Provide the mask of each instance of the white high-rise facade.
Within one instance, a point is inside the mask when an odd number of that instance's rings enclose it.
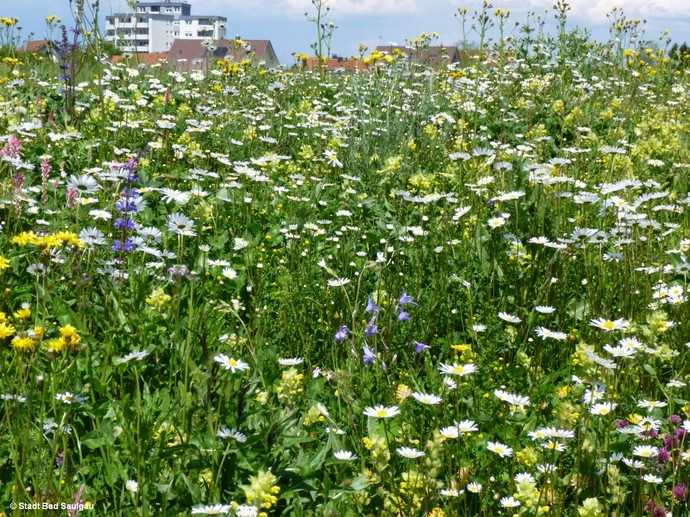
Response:
[[[116,13],[106,17],[106,32],[105,39],[113,43],[121,50],[127,52],[165,52],[169,50],[175,39],[198,39],[219,40],[225,38],[227,18],[219,16],[200,16],[191,14],[191,6],[188,2],[173,0],[138,2],[135,13]]]

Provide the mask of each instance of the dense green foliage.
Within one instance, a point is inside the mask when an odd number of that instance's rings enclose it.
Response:
[[[688,74],[663,52],[590,42],[580,31],[549,37],[526,31],[527,37],[502,44],[472,65],[434,70],[383,61],[362,74],[289,72],[237,65],[183,75],[166,69],[90,63],[79,70],[72,104],[65,102],[65,80],[48,57],[5,58],[0,90],[0,282],[0,433],[0,504],[81,502],[93,507],[91,515],[184,515],[190,512],[285,515],[641,515],[686,515],[689,453],[687,256],[690,246]]]

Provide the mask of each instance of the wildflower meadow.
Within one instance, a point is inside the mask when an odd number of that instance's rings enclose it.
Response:
[[[566,26],[568,4],[560,0],[551,12],[559,23],[554,32],[532,17],[513,26],[509,13],[486,4],[478,11],[458,10],[458,19],[482,37],[458,64],[431,67],[408,61],[401,54],[363,51],[366,70],[343,72],[220,61],[190,73],[129,60],[114,64],[80,31],[54,29],[55,43],[47,56],[22,53],[12,47],[13,19],[0,18],[3,48],[0,66],[0,510],[7,515],[87,515],[388,516],[686,516],[690,467],[690,310],[688,306],[690,234],[690,69],[686,60],[668,55],[667,41],[645,42],[638,23],[614,9],[608,42]],[[423,46],[434,36],[425,34],[411,44]]]

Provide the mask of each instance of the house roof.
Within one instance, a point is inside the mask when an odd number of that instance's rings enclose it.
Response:
[[[202,45],[203,39],[175,39],[168,53],[169,58],[171,61],[199,59],[205,57],[207,54],[206,48]]]
[[[456,46],[434,46],[418,49],[402,46],[378,46],[376,50],[383,52],[391,53],[400,52],[414,62],[432,65],[441,64],[446,58],[450,64],[458,61],[460,57]]]
[[[321,64],[325,70],[334,71],[344,70],[345,71],[351,71],[366,70],[368,67],[357,58],[352,57],[350,58],[334,56],[323,60]],[[309,57],[305,63],[305,67],[309,70],[317,70],[319,67],[319,59],[316,57]]]
[[[167,62],[168,58],[168,52],[152,52],[150,53],[140,53],[133,55],[132,59],[137,60],[139,63],[149,65],[149,66],[161,63],[162,62]],[[129,58],[125,55],[115,55],[111,58],[113,63],[119,63],[124,61]]]
[[[224,58],[229,57],[235,60],[241,60],[246,58],[252,54],[255,61],[259,62],[264,61],[268,63],[279,63],[270,40],[244,40],[248,47],[248,50],[236,47],[233,40],[224,39],[214,42],[215,50],[212,55],[215,57]],[[176,39],[173,44],[169,52],[170,61],[191,60],[203,59],[208,56],[208,52],[206,48],[202,43],[207,40],[199,39]]]
[[[28,40],[25,47],[25,51],[32,53],[37,53],[42,51],[50,47],[50,41],[43,39],[39,40]]]

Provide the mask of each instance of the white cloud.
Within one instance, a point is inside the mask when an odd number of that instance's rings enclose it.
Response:
[[[606,15],[615,7],[622,8],[627,18],[655,19],[676,17],[680,16],[687,17],[689,12],[687,0],[570,0],[571,10],[570,15],[592,23],[607,23]],[[537,9],[551,9],[554,0],[497,0],[494,5],[522,10]]]
[[[274,14],[301,15],[307,11],[311,12],[313,8],[311,0],[255,0],[248,2],[244,0],[192,0],[195,12],[202,10],[210,13],[210,9],[222,10],[229,15],[228,9],[236,9],[244,11],[259,11],[270,12]],[[327,4],[331,7],[333,15],[365,15],[378,14],[385,15],[408,14],[417,10],[417,0],[329,0]]]
[[[352,15],[371,14],[404,14],[413,12],[417,9],[416,0],[331,0],[327,3],[331,7],[334,14]],[[311,0],[284,0],[288,8],[298,9],[302,11],[311,7]]]

